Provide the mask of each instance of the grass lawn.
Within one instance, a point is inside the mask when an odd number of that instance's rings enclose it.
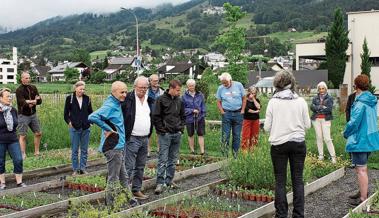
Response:
[[[320,38],[325,37],[327,36],[327,32],[316,33],[309,31],[305,31],[303,32],[278,32],[267,35],[268,36],[272,38],[277,38],[282,42],[291,41],[289,42],[296,43],[307,42],[311,41],[315,41]]]
[[[90,53],[91,59],[92,60],[96,59],[98,57],[100,59],[104,59],[104,57],[106,57],[108,50],[104,50],[100,51],[95,51]]]

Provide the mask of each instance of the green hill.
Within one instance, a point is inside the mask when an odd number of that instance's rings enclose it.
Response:
[[[221,6],[226,2],[241,6],[242,10],[247,12],[247,16],[240,21],[239,25],[245,27],[249,38],[247,47],[255,53],[263,52],[262,47],[256,43],[260,43],[260,36],[268,36],[272,38],[272,42],[279,43],[290,43],[323,37],[332,19],[334,9],[339,6],[345,11],[353,11],[379,9],[379,5],[376,0],[336,0],[332,1],[326,0],[221,0],[193,0],[177,6],[166,4],[153,9],[136,8],[132,9],[139,21],[139,33],[141,45],[147,49],[159,50],[166,47],[177,49],[199,48],[210,49],[215,38],[227,27],[222,15],[206,15],[200,12],[207,7],[214,6]],[[18,47],[21,54],[31,56],[35,54],[54,60],[68,60],[74,50],[80,48],[92,52],[94,56],[103,56],[106,51],[121,45],[130,50],[134,50],[135,40],[135,21],[133,15],[127,11],[120,11],[115,13],[100,15],[90,13],[65,17],[57,17],[46,20],[27,28],[0,35],[0,49],[8,49],[14,46]],[[287,33],[287,28],[296,28],[298,33]]]

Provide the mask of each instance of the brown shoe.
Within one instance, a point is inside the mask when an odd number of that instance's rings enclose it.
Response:
[[[133,192],[133,195],[136,199],[141,200],[145,200],[149,198],[149,196],[145,195],[140,191],[136,192]]]

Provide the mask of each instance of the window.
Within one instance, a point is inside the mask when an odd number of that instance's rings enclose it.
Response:
[[[9,75],[8,74],[7,79],[14,79],[14,76],[13,75]]]
[[[7,68],[7,72],[14,72],[14,68]]]
[[[0,68],[0,72],[2,72],[2,70],[4,69]]]
[[[0,80],[4,79],[3,78],[3,75],[0,75]],[[0,67],[0,69],[1,69],[1,68]]]
[[[379,57],[371,57],[368,59],[372,62],[372,66],[377,67],[379,67]]]

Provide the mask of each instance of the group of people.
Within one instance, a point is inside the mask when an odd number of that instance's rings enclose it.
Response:
[[[111,203],[118,183],[131,191],[136,199],[148,199],[146,195],[141,192],[143,176],[147,158],[150,154],[151,135],[154,127],[157,135],[158,159],[157,167],[156,194],[162,193],[166,187],[175,188],[179,187],[174,183],[175,167],[178,158],[182,135],[186,126],[188,134],[188,142],[191,153],[195,153],[195,134],[197,134],[201,155],[205,153],[204,141],[206,108],[203,94],[196,90],[196,82],[192,78],[187,81],[187,89],[181,97],[182,84],[177,80],[170,80],[168,89],[164,91],[159,86],[158,76],[154,73],[149,79],[143,76],[136,78],[133,91],[129,92],[125,83],[117,81],[112,84],[111,93],[100,108],[93,112],[90,96],[85,95],[85,82],[79,81],[73,85],[74,90],[66,99],[64,109],[64,119],[69,129],[71,143],[73,176],[86,173],[90,127],[93,122],[102,129],[99,151],[103,153],[107,161],[108,174],[107,179],[107,203]],[[320,82],[317,86],[318,93],[313,99],[310,107],[313,114],[309,118],[307,102],[295,93],[295,79],[291,72],[282,70],[275,75],[274,82],[275,91],[267,106],[264,128],[268,133],[275,178],[275,199],[276,217],[287,217],[288,207],[286,196],[286,182],[287,164],[289,160],[294,198],[293,217],[304,217],[304,194],[303,173],[306,151],[305,134],[313,122],[316,135],[316,142],[320,161],[324,160],[323,147],[323,140],[326,144],[333,164],[337,159],[330,132],[333,106],[333,98],[328,94],[326,82]],[[5,189],[5,158],[7,150],[13,161],[16,180],[18,188],[27,186],[22,182],[23,161],[26,157],[26,135],[29,126],[34,134],[35,155],[39,156],[39,146],[42,135],[35,107],[41,104],[42,100],[36,87],[30,84],[30,76],[27,72],[21,74],[21,84],[16,91],[18,111],[12,107],[12,92],[6,88],[0,89],[0,190]],[[369,92],[369,78],[363,74],[357,76],[354,81],[355,92],[350,96],[346,110],[347,122],[343,135],[347,139],[346,150],[350,155],[358,177],[359,191],[351,196],[351,204],[356,205],[368,198],[368,180],[367,161],[371,152],[379,150],[379,135],[377,125],[377,98]],[[219,78],[221,82],[216,94],[218,108],[222,116],[222,151],[228,154],[230,132],[232,132],[232,153],[235,158],[241,145],[244,152],[252,151],[258,142],[260,124],[259,115],[261,107],[256,88],[250,87],[246,95],[242,83],[232,80],[230,73],[223,73]],[[242,130],[242,143],[240,138]]]
[[[34,134],[34,155],[39,156],[39,148],[42,135],[38,118],[36,112],[36,105],[39,105],[43,102],[35,86],[30,84],[30,77],[29,73],[25,72],[21,74],[21,85],[16,89],[17,111],[12,105],[12,94],[10,89],[6,88],[0,89],[0,190],[6,189],[5,172],[6,153],[7,151],[12,159],[14,168],[13,171],[15,175],[17,187],[26,187],[26,184],[22,182],[23,165],[23,161],[26,157],[26,139],[29,126]]]
[[[303,175],[304,163],[306,155],[306,147],[305,138],[306,130],[311,127],[311,121],[308,114],[308,107],[306,101],[295,93],[295,79],[291,73],[286,71],[279,71],[274,78],[274,85],[276,90],[269,102],[267,107],[264,128],[270,135],[269,140],[271,147],[271,157],[273,165],[275,178],[275,205],[276,213],[275,217],[288,217],[288,205],[286,195],[287,164],[289,160],[292,183],[292,187],[294,196],[293,201],[293,217],[304,217],[304,188]],[[368,179],[367,164],[368,158],[371,152],[379,150],[379,134],[377,124],[377,99],[372,93],[368,91],[370,81],[366,75],[361,74],[356,77],[354,81],[354,85],[355,91],[347,107],[347,111],[349,119],[344,130],[343,135],[347,139],[346,150],[351,154],[352,164],[355,167],[358,179],[359,191],[350,196],[349,204],[356,206],[368,198]],[[318,93],[312,100],[311,109],[313,113],[311,118],[316,132],[317,144],[319,155],[319,160],[323,160],[323,138],[327,146],[331,157],[332,163],[336,163],[336,159],[334,147],[330,135],[330,129],[332,117],[333,100],[331,96],[327,94],[327,88],[326,83],[322,82],[317,85]]]
[[[143,76],[137,77],[134,83],[134,89],[128,93],[126,83],[117,81],[112,84],[111,94],[99,109],[93,112],[88,110],[88,122],[98,125],[102,130],[100,151],[104,154],[107,161],[108,172],[107,185],[108,193],[106,197],[107,204],[113,201],[116,187],[119,182],[125,188],[130,189],[135,199],[142,200],[149,198],[141,190],[144,170],[150,150],[151,137],[154,127],[157,135],[159,148],[158,154],[157,175],[155,194],[161,194],[165,188],[178,188],[178,185],[174,183],[175,169],[178,158],[181,139],[185,126],[187,126],[189,145],[191,152],[195,154],[194,141],[194,134],[197,132],[201,155],[205,153],[204,147],[205,119],[206,110],[204,96],[195,89],[196,82],[190,78],[187,82],[187,90],[181,97],[181,90],[182,84],[177,80],[170,80],[168,89],[162,92],[158,83],[158,76],[153,74],[149,79]],[[73,170],[84,170],[80,168],[75,168],[73,163]],[[71,123],[69,118],[66,122]],[[66,101],[67,105],[70,97]]]

